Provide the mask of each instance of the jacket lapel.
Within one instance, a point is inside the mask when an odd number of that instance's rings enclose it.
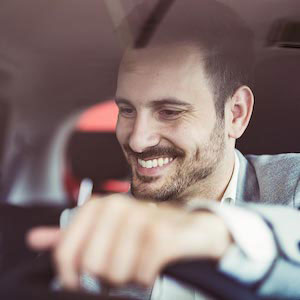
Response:
[[[236,204],[239,205],[249,202],[260,202],[260,191],[258,182],[255,170],[254,168],[241,153],[237,150],[236,151],[239,159],[240,165],[238,180],[236,200]]]

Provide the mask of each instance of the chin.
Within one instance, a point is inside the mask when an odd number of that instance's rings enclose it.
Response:
[[[133,167],[132,169],[131,192],[134,197],[138,199],[149,200],[155,202],[163,202],[170,201],[174,200],[178,198],[181,191],[180,186],[182,184],[178,184],[183,180],[180,180],[177,168],[168,169],[168,171],[158,175],[159,176],[146,176],[142,175],[137,172],[136,168]]]
[[[131,190],[132,194],[135,198],[140,199],[147,200],[155,202],[164,202],[173,200],[177,198],[178,196],[178,192],[177,190],[173,188],[169,188],[158,182],[142,183],[141,182],[138,184],[134,184],[133,182]]]

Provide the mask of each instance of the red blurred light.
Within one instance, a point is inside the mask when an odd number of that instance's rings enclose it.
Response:
[[[81,116],[77,124],[76,129],[83,132],[99,132],[97,131],[104,132],[115,132],[116,125],[118,116],[118,108],[114,101],[110,100],[93,106],[85,111]]]

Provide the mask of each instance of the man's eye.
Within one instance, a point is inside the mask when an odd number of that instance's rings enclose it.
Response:
[[[165,109],[167,110],[161,110],[159,113],[160,117],[164,118],[165,119],[176,119],[182,112],[183,111],[173,110],[169,110]]]
[[[119,114],[125,117],[133,117],[135,113],[135,110],[133,108],[127,107],[119,107]]]

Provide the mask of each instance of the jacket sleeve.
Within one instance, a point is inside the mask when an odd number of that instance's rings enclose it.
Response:
[[[251,288],[256,290],[257,294],[268,299],[300,299],[300,211],[287,206],[275,205],[251,204],[243,204],[238,206],[224,205],[221,206],[216,203],[210,203],[194,206],[192,211],[206,209],[220,216],[226,224],[233,238],[234,242],[219,262],[218,266],[218,270],[222,273]]]
[[[259,214],[272,231],[276,244],[277,250],[277,254],[271,266],[265,276],[262,278],[257,286],[258,293],[263,296],[272,296],[280,299],[285,298],[300,299],[300,212],[299,210],[277,205],[268,205],[248,204],[247,207],[251,210]]]

